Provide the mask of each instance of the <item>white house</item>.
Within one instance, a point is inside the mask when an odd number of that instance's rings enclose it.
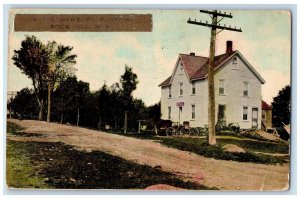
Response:
[[[216,115],[216,122],[223,122],[221,124],[238,123],[241,129],[254,128],[261,128],[261,86],[265,81],[249,62],[243,56],[239,51],[232,51],[232,41],[227,41],[226,53],[215,57],[214,71]],[[172,75],[160,84],[161,88],[161,107],[162,119],[168,119],[182,124],[185,121],[189,121],[191,127],[203,127],[208,124],[208,81],[207,76],[208,70],[208,57],[196,56],[194,52],[189,54],[179,54]]]

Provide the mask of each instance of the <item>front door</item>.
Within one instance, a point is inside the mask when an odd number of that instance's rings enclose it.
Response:
[[[226,118],[225,114],[226,110],[226,105],[219,105],[218,108],[218,114],[217,127],[221,128],[225,126],[226,126]]]
[[[180,125],[180,118],[182,111],[182,107],[180,105],[179,110],[179,121],[178,125]]]
[[[258,108],[252,108],[252,128],[257,128],[258,126]]]

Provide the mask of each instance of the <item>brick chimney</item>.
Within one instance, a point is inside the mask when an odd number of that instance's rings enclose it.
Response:
[[[233,42],[229,40],[226,42],[226,53],[231,53],[233,50]]]

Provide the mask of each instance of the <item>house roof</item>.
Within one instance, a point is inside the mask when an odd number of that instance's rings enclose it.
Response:
[[[262,104],[261,107],[262,105],[262,110],[272,110],[272,107],[266,103],[266,102],[262,100]]]
[[[189,79],[189,81],[192,81],[206,78],[208,73],[208,68],[209,58],[205,57],[186,54],[179,54],[178,61],[181,60],[187,75]],[[233,52],[223,54],[216,56],[215,55],[214,66],[214,70],[216,70],[222,66],[227,60],[235,54],[239,54],[242,59],[245,60],[246,64],[250,67],[249,68],[263,84],[265,82],[263,79],[256,71],[245,59],[238,51],[231,51]],[[172,75],[169,77],[160,84],[158,85],[163,87],[165,86],[169,86],[171,84],[172,80]]]
[[[171,80],[172,76],[170,76],[160,84],[158,85],[161,86],[166,86],[170,85]]]

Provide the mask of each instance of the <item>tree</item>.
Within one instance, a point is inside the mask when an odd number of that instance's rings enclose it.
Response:
[[[79,81],[77,85],[76,99],[77,105],[77,126],[79,125],[80,117],[80,109],[81,105],[83,102],[83,101],[90,91],[89,85],[90,84],[82,81]]]
[[[281,127],[283,125],[282,122],[286,124],[290,124],[290,120],[291,102],[291,89],[289,85],[288,85],[279,91],[277,96],[273,98],[273,102],[271,103],[272,107],[272,118],[273,126],[277,127]]]
[[[64,116],[66,112],[71,112],[77,109],[76,97],[77,87],[77,78],[75,77],[69,77],[59,85],[59,86],[56,90],[56,92],[54,104],[57,111],[58,112],[60,113],[60,123],[63,123],[64,119]]]
[[[123,75],[121,77],[121,82],[123,90],[123,92],[124,96],[128,96],[128,97],[132,95],[132,92],[136,89],[137,85],[139,82],[136,74],[132,72],[132,68],[126,65],[125,66],[125,71]]]
[[[159,102],[155,104],[148,107],[147,107],[146,111],[147,109],[147,117],[150,119],[155,123],[156,123],[160,120],[161,116],[161,102]]]
[[[71,55],[70,53],[73,48],[68,46],[59,45],[55,42],[49,42],[45,45],[33,35],[31,36],[26,35],[24,40],[21,43],[21,48],[18,50],[14,50],[14,54],[12,59],[17,67],[27,76],[31,79],[34,89],[34,93],[36,97],[38,104],[39,108],[39,112],[38,119],[42,120],[43,113],[46,101],[48,101],[48,110],[47,121],[50,117],[50,97],[51,93],[60,80],[65,79],[68,75],[72,73],[72,66],[76,63],[75,59],[77,55]],[[46,100],[47,96],[47,90],[48,92],[48,100]]]
[[[101,128],[103,123],[106,124],[107,122],[107,115],[111,113],[111,110],[108,110],[111,108],[109,104],[110,100],[110,94],[108,90],[107,86],[104,82],[104,84],[100,90],[99,93],[98,109],[99,111],[99,121],[98,126],[99,130]]]
[[[21,41],[21,48],[18,50],[14,50],[14,54],[12,59],[17,67],[21,70],[23,74],[27,75],[32,81],[33,86],[35,95],[38,103],[39,109],[38,119],[42,121],[42,116],[45,103],[45,99],[47,88],[47,81],[49,58],[49,54],[45,45],[39,40],[34,36],[26,36],[25,40]]]
[[[51,94],[55,88],[59,83],[63,81],[67,78],[71,76],[74,76],[75,70],[73,67],[76,62],[75,58],[76,60],[77,55],[71,54],[73,47],[67,46],[59,45],[54,41],[52,42],[48,42],[47,47],[47,51],[48,49],[50,59],[48,75],[48,98],[47,102],[48,106],[47,117],[47,122],[50,122],[51,108]]]
[[[37,106],[37,102],[34,95],[33,90],[32,90],[28,88],[25,88],[17,92],[17,94],[10,104],[8,105],[11,106],[12,112],[20,118],[23,119],[33,119],[35,118],[38,111]]]
[[[121,82],[123,90],[122,91],[123,100],[124,100],[125,109],[124,114],[125,112],[124,119],[124,132],[126,135],[127,127],[127,112],[131,104],[131,102],[133,102],[132,96],[132,92],[136,89],[137,85],[139,82],[136,74],[132,72],[132,68],[126,65],[125,66],[125,71],[123,75],[121,77]]]

